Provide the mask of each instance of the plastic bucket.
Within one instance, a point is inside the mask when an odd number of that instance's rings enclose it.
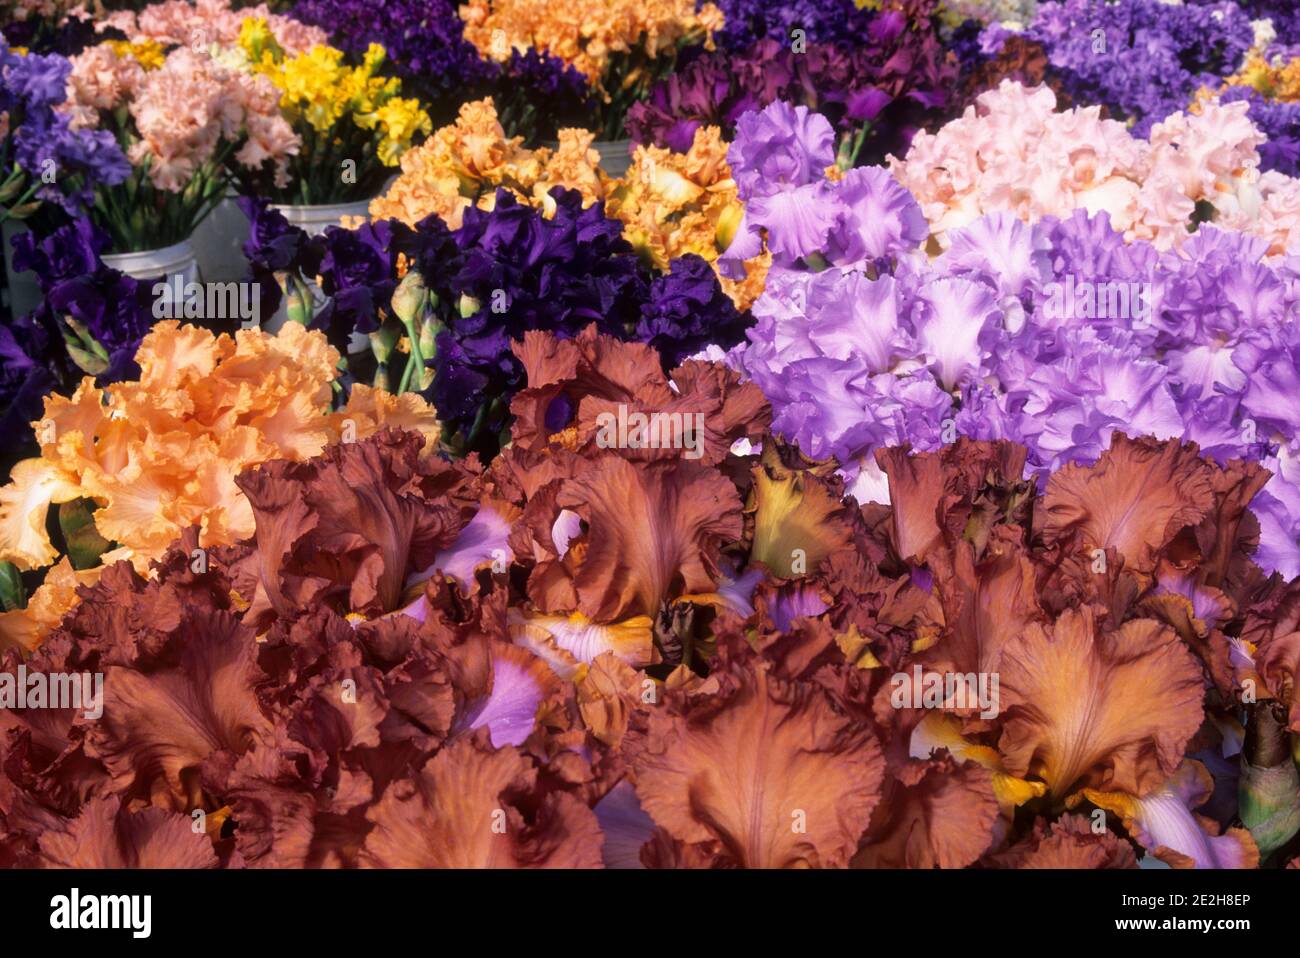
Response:
[[[349,203],[317,205],[290,205],[272,204],[275,209],[281,212],[289,223],[302,229],[310,235],[319,235],[331,226],[340,226],[343,217],[356,217],[369,218],[368,211],[370,200]]]
[[[158,249],[126,253],[104,254],[101,259],[107,266],[140,280],[170,278],[180,274],[184,283],[197,282],[199,278],[199,270],[194,246],[189,238],[174,245]]]
[[[250,225],[247,218],[237,204],[238,193],[232,189],[226,196],[198,226],[191,238],[201,274],[206,281],[219,282],[242,281],[247,273],[247,264],[242,248],[250,234]]]
[[[629,138],[607,142],[596,141],[592,145],[600,155],[600,167],[611,177],[622,177],[628,170],[632,163],[632,142]]]
[[[315,205],[289,205],[273,204],[274,208],[280,211],[291,225],[301,228],[309,235],[319,235],[332,226],[340,226],[344,217],[360,217],[368,220],[370,200],[350,203]],[[262,327],[270,332],[277,332],[288,319],[286,303],[282,301],[279,309]],[[368,336],[353,333],[348,346],[348,353],[364,352],[370,348]],[[316,311],[325,305],[327,298],[313,282],[311,289]]]
[[[28,229],[20,220],[6,219],[3,224],[2,233],[2,240],[4,248],[4,264],[6,272],[8,303],[13,317],[17,318],[30,312],[40,304],[41,298],[40,286],[36,274],[30,271],[15,272],[12,262],[13,256],[12,239]]]

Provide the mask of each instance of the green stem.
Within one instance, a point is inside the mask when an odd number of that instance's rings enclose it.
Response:
[[[424,359],[421,352],[418,335],[415,330],[413,322],[402,321],[402,324],[406,331],[410,346],[410,354],[399,383],[397,394],[407,391],[410,380],[415,369],[424,370]]]

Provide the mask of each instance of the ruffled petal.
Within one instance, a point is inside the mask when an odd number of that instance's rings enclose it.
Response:
[[[1217,825],[1194,812],[1208,797],[1214,786],[1209,775],[1201,763],[1189,761],[1183,764],[1175,775],[1157,790],[1141,799],[1128,794],[1086,788],[1081,794],[1094,804],[1121,817],[1125,828],[1155,857],[1175,867],[1211,868],[1257,868],[1259,863],[1259,852],[1249,832],[1242,828],[1231,828],[1221,835]]]
[[[853,857],[854,868],[964,868],[978,859],[996,839],[995,825],[999,814],[992,773],[974,763],[959,763],[948,757],[929,761],[909,761],[898,769],[892,769],[886,794],[863,848]]]
[[[594,812],[572,795],[561,791],[539,796],[537,771],[530,760],[512,746],[493,751],[478,739],[463,738],[442,749],[414,775],[395,782],[366,816],[374,825],[359,856],[361,867],[416,868],[601,868],[601,830]],[[521,803],[527,799],[541,799],[535,813],[525,818]]]
[[[41,459],[29,459],[17,463],[12,469],[10,483],[0,489],[0,561],[9,561],[23,569],[35,569],[51,564],[58,556],[46,532],[46,519],[50,504],[69,501],[83,495],[79,484],[59,468]]]
[[[1215,505],[1212,468],[1196,456],[1195,447],[1147,439],[1132,440],[1115,433],[1111,447],[1094,466],[1068,465],[1051,476],[1040,512],[1042,533],[1049,543],[1067,541],[1082,554],[1115,547],[1129,567],[1148,572],[1154,569],[1156,554],[1184,528],[1198,525]]]
[[[1009,771],[1018,776],[1031,774],[1047,783],[1053,796],[1064,796],[1081,786],[1120,789],[1144,796],[1157,788],[1177,768],[1189,739],[1201,725],[1203,690],[1201,667],[1171,629],[1150,620],[1134,620],[1109,633],[1100,630],[1091,609],[1066,610],[1049,628],[1035,623],[1005,648],[1000,668],[1000,691],[1006,719],[999,743]]]
[[[131,812],[115,795],[92,800],[61,830],[44,833],[39,840],[41,863],[46,868],[103,869],[216,868],[219,864],[210,839],[202,832],[195,834],[189,814],[153,807]]]
[[[811,687],[787,683],[770,676],[765,669],[749,665],[728,677],[734,683],[724,699],[713,703],[708,695],[684,699],[682,715],[656,710],[634,760],[636,792],[645,811],[673,837],[690,844],[717,844],[733,863],[745,867],[843,867],[854,852],[880,794],[884,768],[880,749],[869,729],[839,716],[822,693]]]
[[[559,679],[542,659],[519,647],[500,643],[494,647],[493,654],[491,691],[486,697],[468,704],[458,723],[460,729],[489,728],[492,746],[499,748],[506,745],[520,746],[528,739],[534,728],[536,714],[541,703],[559,684]]]

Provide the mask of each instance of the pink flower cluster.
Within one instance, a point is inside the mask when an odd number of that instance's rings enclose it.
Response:
[[[6,10],[18,23],[30,18],[57,19],[68,15],[88,18],[90,14],[86,11],[84,3],[71,4],[63,0],[14,0],[6,6]]]
[[[126,151],[130,160],[138,166],[150,160],[149,178],[157,188],[180,193],[202,166],[212,159],[220,143],[243,141],[235,155],[236,162],[253,170],[269,160],[275,165],[277,183],[287,183],[287,158],[297,153],[302,141],[279,112],[279,93],[268,78],[228,68],[207,54],[181,46],[170,52],[160,70],[146,70],[132,58],[120,56],[103,43],[73,58],[66,108],[74,114],[74,127],[99,126],[101,113],[127,103],[137,138]]]
[[[1047,86],[1029,87],[1010,80],[983,94],[961,116],[933,133],[918,132],[905,158],[890,157],[892,173],[917,198],[941,245],[947,234],[989,213],[1010,211],[1029,223],[1047,216],[1066,217],[1081,207],[1093,214],[1104,210],[1128,240],[1147,240],[1164,250],[1181,244],[1207,211],[1216,225],[1264,237],[1277,255],[1300,240],[1300,181],[1274,172],[1260,174],[1258,147],[1266,139],[1247,117],[1247,104],[1207,101],[1191,113],[1176,113],[1153,127],[1149,140],[1135,137],[1123,123],[1103,118],[1096,105],[1056,113],[1056,95]]]
[[[291,56],[329,42],[324,30],[272,12],[265,3],[233,10],[228,0],[166,0],[146,7],[138,13],[130,11],[116,11],[103,18],[103,26],[121,29],[131,40],[152,39],[167,45],[180,44],[199,49],[214,43],[224,46],[233,46],[238,39],[242,22],[248,17],[265,18],[277,41]]]
[[[64,109],[71,114],[74,129],[99,127],[99,111],[110,111],[134,96],[144,78],[144,68],[134,57],[118,55],[109,45],[101,44],[88,48],[82,53],[71,58],[72,69],[67,82],[67,98]]]

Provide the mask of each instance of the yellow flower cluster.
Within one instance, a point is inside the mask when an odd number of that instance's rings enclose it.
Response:
[[[1270,99],[1286,102],[1300,101],[1300,57],[1283,62],[1275,61],[1271,62],[1257,50],[1249,54],[1241,70],[1227,80],[1228,85],[1239,86],[1249,86]]]
[[[370,44],[361,66],[346,66],[342,50],[320,44],[297,56],[287,57],[275,39],[265,19],[249,17],[241,25],[239,45],[255,72],[267,76],[281,94],[281,108],[297,130],[303,120],[319,135],[332,135],[338,122],[349,115],[361,130],[378,130],[381,139],[376,151],[385,166],[396,166],[416,134],[427,134],[432,128],[431,120],[417,99],[400,97],[400,80],[375,76],[387,53],[380,44]]]
[[[713,263],[728,246],[744,212],[726,159],[727,147],[717,127],[702,127],[697,130],[690,150],[685,155],[655,146],[637,146],[630,171],[607,191],[606,208],[608,215],[624,223],[624,235],[640,253],[658,269],[667,270],[672,259],[691,252]],[[722,287],[741,309],[747,308],[762,292],[770,257],[765,256],[749,261],[745,280],[737,281],[720,276]]]
[[[105,45],[119,58],[132,58],[146,70],[154,70],[162,68],[166,60],[166,54],[165,49],[159,41],[152,39],[142,39],[137,41],[115,40],[106,41]]]
[[[534,47],[559,57],[588,76],[593,85],[598,86],[612,55],[641,49],[652,59],[685,43],[703,40],[711,50],[713,33],[723,27],[723,13],[712,3],[705,3],[696,11],[696,0],[607,0],[596,4],[566,3],[553,0],[470,0],[459,8],[466,36],[484,56],[501,62],[508,59],[512,50]]]
[[[255,329],[238,331],[234,339],[175,321],[161,321],[148,333],[136,354],[141,378],[99,388],[87,377],[72,397],[47,396],[43,417],[33,424],[42,455],[16,464],[10,484],[0,489],[0,558],[27,570],[46,566],[58,557],[45,531],[48,505],[87,497],[98,504],[94,522],[100,535],[120,545],[104,561],[129,559],[142,570],[187,528],[198,523],[204,545],[232,543],[253,534],[252,513],[233,480],[248,466],[278,458],[309,459],[345,433],[362,439],[384,425],[401,425],[435,438],[439,432],[434,409],[413,393],[395,397],[357,384],[345,410],[329,412],[339,355],[322,334],[289,322],[275,336]]]
[[[579,190],[588,204],[604,196],[607,181],[598,166],[599,154],[590,147],[594,134],[581,130],[561,130],[558,149],[529,150],[522,146],[523,137],[506,138],[491,98],[462,104],[456,122],[436,131],[424,144],[406,153],[401,160],[402,172],[386,194],[371,202],[370,213],[374,219],[395,218],[412,225],[434,212],[452,228],[459,228],[464,210],[472,206],[490,210],[495,202],[496,189],[504,187],[525,201],[545,210],[554,205],[548,191],[556,185]]]

